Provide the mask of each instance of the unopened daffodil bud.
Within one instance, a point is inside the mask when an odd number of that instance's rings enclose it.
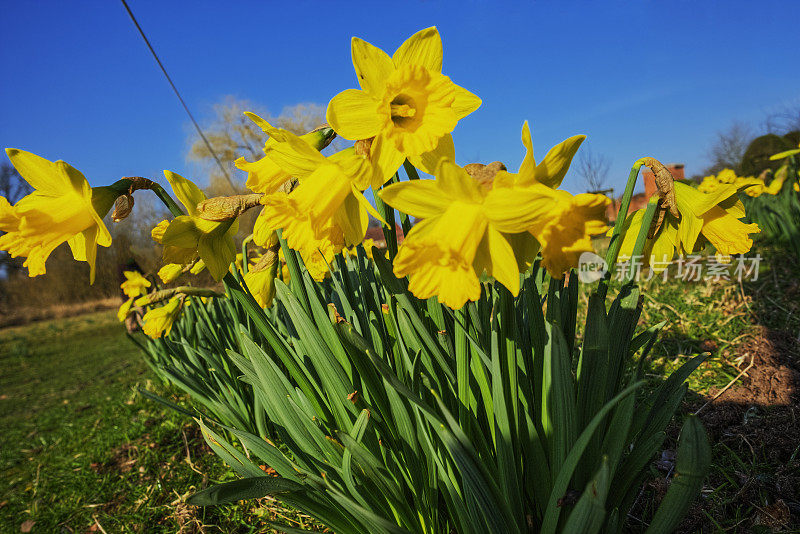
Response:
[[[134,198],[130,193],[126,193],[116,198],[114,205],[114,210],[112,214],[112,220],[115,222],[120,222],[129,216],[133,209],[134,205]]]
[[[201,202],[197,205],[197,215],[201,218],[210,221],[225,221],[233,219],[237,217],[247,210],[253,207],[260,206],[260,202],[263,195],[259,194],[250,194],[248,195],[239,195],[223,197],[216,197],[205,200]]]
[[[163,266],[158,270],[158,275],[162,282],[166,284],[171,282],[177,279],[183,272],[183,266],[179,264],[171,263]]]

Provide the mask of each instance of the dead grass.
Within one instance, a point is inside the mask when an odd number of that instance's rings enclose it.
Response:
[[[65,318],[93,312],[119,308],[121,301],[117,297],[99,299],[87,302],[66,304],[55,304],[47,306],[16,307],[4,312],[0,311],[0,328],[24,325],[38,321]]]

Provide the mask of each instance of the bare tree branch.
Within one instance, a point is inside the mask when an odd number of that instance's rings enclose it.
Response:
[[[726,168],[739,172],[742,159],[750,143],[754,136],[751,127],[746,123],[739,121],[734,121],[728,129],[717,132],[717,137],[708,152],[708,157],[711,162],[711,166],[706,170],[706,174],[714,174]]]
[[[595,192],[603,190],[607,181],[611,165],[611,161],[607,156],[600,154],[596,154],[587,148],[579,153],[576,171],[583,178],[587,191],[591,192]]]

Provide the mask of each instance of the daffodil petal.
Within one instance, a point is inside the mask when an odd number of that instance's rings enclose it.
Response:
[[[338,135],[350,140],[358,140],[371,138],[378,134],[383,125],[383,120],[378,108],[380,103],[368,93],[364,91],[353,89],[348,89],[333,97],[327,108],[327,121]]]
[[[206,195],[191,181],[178,174],[168,170],[164,170],[164,174],[177,198],[185,207],[188,215],[193,215],[197,213],[197,204],[206,200]]]
[[[522,128],[522,132],[521,136],[523,144],[526,149],[526,154],[520,167],[518,172],[519,176],[519,185],[531,185],[535,180],[535,173],[536,165],[532,142],[532,138],[528,121],[525,121]]]
[[[445,211],[454,200],[433,180],[414,180],[391,184],[378,192],[379,198],[397,210],[417,218],[425,219],[439,215]]]
[[[748,234],[761,232],[757,224],[747,224],[740,221],[718,206],[707,211],[703,218],[704,222],[702,232],[705,238],[716,248],[718,253],[724,255],[743,254],[749,251],[753,243]]]
[[[189,216],[179,216],[172,220],[162,236],[162,245],[188,249],[196,249],[201,232],[198,229],[193,218]]]
[[[63,195],[67,188],[72,188],[72,183],[59,167],[56,162],[52,162],[33,153],[13,148],[6,148],[7,155],[14,166],[22,177],[35,189],[44,194],[55,196]]]
[[[366,231],[368,223],[368,217],[365,211],[361,207],[354,195],[350,194],[345,199],[340,207],[335,214],[334,218],[336,223],[342,230],[346,246],[355,246],[363,241]]]
[[[476,95],[456,84],[453,84],[452,90],[453,92],[454,100],[452,104],[452,108],[459,120],[463,118],[479,108],[483,101]]]
[[[377,98],[381,98],[385,87],[385,81],[395,68],[391,58],[384,51],[357,37],[353,37],[351,44],[352,59],[359,83],[363,90]]]
[[[496,229],[502,232],[511,233],[523,232],[540,222],[549,221],[552,217],[552,212],[558,202],[556,193],[540,184],[534,184],[534,186],[523,188],[516,188],[496,187],[489,191],[484,202],[484,209],[487,216]]]
[[[372,188],[378,188],[381,186],[395,174],[405,159],[405,155],[397,149],[393,142],[387,139],[382,135],[378,135],[372,142],[370,151],[371,153],[370,158],[373,168]]]
[[[443,159],[439,162],[436,173],[436,182],[445,194],[450,196],[454,200],[472,203],[481,203],[483,200],[483,194],[478,184],[465,170],[454,163],[451,160]]]
[[[444,158],[455,161],[455,149],[453,139],[451,134],[447,134],[440,138],[437,146],[434,150],[418,155],[409,155],[408,158],[411,164],[429,174],[433,175],[437,168],[439,161]]]
[[[586,137],[584,134],[571,137],[555,146],[549,151],[545,157],[535,168],[535,180],[551,188],[556,188],[560,186],[568,170],[572,160],[579,147]]]
[[[441,72],[442,68],[443,49],[441,38],[436,27],[431,27],[419,31],[407,39],[393,55],[392,59],[395,65],[399,66],[403,64],[414,64],[423,66],[432,71]]]
[[[517,260],[510,244],[500,232],[489,226],[478,249],[475,260],[476,272],[480,273],[484,270],[502,284],[515,296],[519,293],[520,285],[520,278]]]
[[[380,221],[383,226],[388,226],[387,222],[384,219],[376,209],[372,205],[362,192],[358,190],[354,185],[351,191],[352,195],[358,202],[365,211],[379,221]]]
[[[234,260],[236,255],[234,243],[229,235],[223,233],[223,236],[211,235],[205,235],[201,237],[198,242],[198,251],[212,277],[218,281],[222,279],[228,271],[229,267]]]

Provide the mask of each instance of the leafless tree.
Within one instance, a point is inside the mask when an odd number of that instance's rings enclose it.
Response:
[[[234,180],[237,188],[244,192],[242,174],[233,166],[233,161],[242,155],[249,161],[254,161],[264,156],[263,149],[267,136],[257,125],[244,115],[244,111],[251,111],[261,116],[275,126],[288,130],[296,134],[303,134],[325,122],[325,107],[314,103],[303,103],[284,108],[279,116],[274,116],[262,106],[246,100],[241,100],[231,96],[227,96],[213,106],[214,117],[204,125],[204,132],[216,155],[232,176],[239,176],[240,180]],[[231,194],[230,185],[204,141],[194,132],[189,138],[190,147],[187,156],[188,161],[198,164],[202,172],[209,177],[208,192],[214,194]]]
[[[611,160],[605,155],[594,153],[588,148],[579,152],[576,171],[583,178],[587,191],[594,192],[603,190],[606,184],[610,170],[611,164]]]
[[[764,121],[764,127],[768,133],[773,133],[779,135],[783,135],[787,133],[800,130],[800,104],[788,105],[776,111],[769,113]]]
[[[706,171],[707,174],[714,174],[725,168],[729,168],[738,172],[741,162],[747,148],[754,136],[751,127],[742,121],[734,121],[728,129],[717,132],[716,138],[708,152],[708,157],[711,163],[710,167]]]

